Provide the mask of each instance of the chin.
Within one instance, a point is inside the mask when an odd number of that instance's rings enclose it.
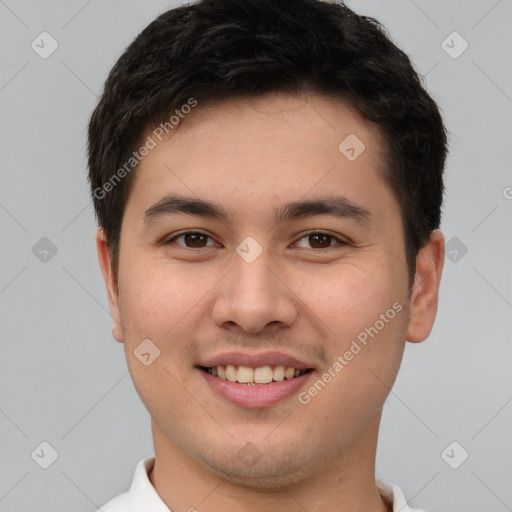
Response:
[[[304,469],[304,463],[295,463],[295,465],[281,461],[264,461],[262,457],[253,467],[248,467],[238,461],[230,465],[224,461],[208,461],[208,468],[215,474],[221,478],[237,485],[255,490],[277,490],[298,484],[310,476],[311,472]]]
[[[235,453],[228,453],[224,450],[219,450],[215,452],[201,453],[199,462],[217,476],[234,484],[256,490],[259,489],[267,491],[295,485],[310,477],[314,470],[312,460],[310,465],[301,452],[293,447],[281,445],[280,449],[268,448],[266,453],[257,454],[251,462],[240,461],[238,449]]]

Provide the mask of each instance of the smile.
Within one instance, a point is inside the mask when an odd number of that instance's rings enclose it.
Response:
[[[282,365],[271,366],[267,365],[255,368],[244,366],[229,365],[219,365],[212,367],[201,367],[202,370],[215,377],[231,382],[236,382],[241,384],[254,385],[266,385],[275,382],[280,382],[284,380],[289,380],[300,376],[312,370],[310,369],[299,369],[292,367],[286,367]]]
[[[311,377],[316,372],[312,369],[297,369],[293,367],[275,366],[277,367],[265,366],[255,368],[230,365],[219,365],[214,367],[206,367],[200,366],[195,368],[198,376],[202,378],[209,389],[218,397],[238,407],[254,409],[271,407],[286,399],[288,399],[297,394],[304,388]],[[256,382],[262,379],[266,382]],[[278,380],[274,380],[275,374]]]

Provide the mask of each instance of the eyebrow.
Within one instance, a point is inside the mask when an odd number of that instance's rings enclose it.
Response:
[[[316,199],[295,201],[281,206],[273,212],[276,225],[290,220],[319,215],[329,215],[339,218],[348,218],[361,223],[368,223],[372,221],[372,216],[366,208],[351,201],[342,195]],[[173,195],[167,195],[144,212],[144,223],[149,224],[167,216],[183,214],[215,219],[228,223],[234,218],[221,206],[210,201],[192,197]]]

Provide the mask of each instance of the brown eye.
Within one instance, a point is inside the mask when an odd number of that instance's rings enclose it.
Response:
[[[190,234],[186,234],[182,236],[184,236],[185,245],[189,247],[197,248],[200,247],[204,247],[207,241],[208,236],[198,233],[194,233]]]
[[[330,246],[333,238],[332,236],[324,234],[314,234],[308,236],[309,242],[312,247],[317,248],[326,248]]]
[[[188,248],[198,249],[203,248],[210,246],[215,245],[212,239],[207,235],[201,232],[189,231],[175,236],[165,242],[164,241],[164,245],[169,245],[175,242],[179,245],[184,246]],[[182,244],[177,242],[181,240]],[[212,243],[208,243],[209,239]]]
[[[341,246],[346,245],[346,242],[339,238],[327,232],[312,232],[301,237],[299,242],[305,240],[307,245],[301,245],[300,243],[296,244],[300,247],[315,249],[327,249],[336,246],[336,245]]]

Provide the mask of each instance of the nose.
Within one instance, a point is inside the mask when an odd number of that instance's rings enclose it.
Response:
[[[278,269],[272,269],[264,253],[250,264],[238,256],[234,258],[233,268],[219,284],[218,291],[212,311],[212,319],[216,325],[230,330],[234,332],[242,330],[249,333],[257,333],[291,326],[296,320],[298,315],[296,297],[286,281],[285,276],[281,275]]]

